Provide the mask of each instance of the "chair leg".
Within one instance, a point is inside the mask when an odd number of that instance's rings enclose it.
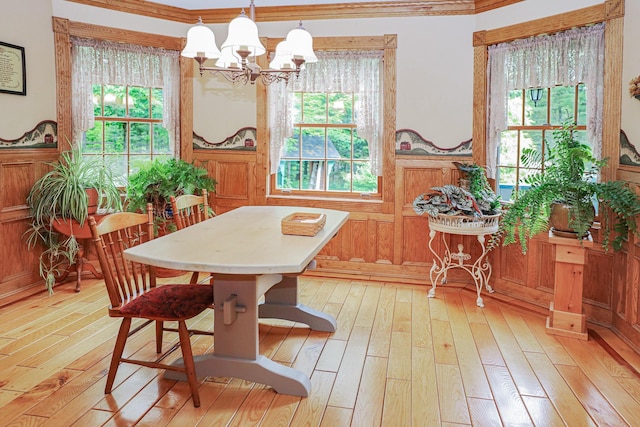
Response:
[[[193,272],[193,273],[190,280],[190,284],[196,284],[198,282],[199,272]]]
[[[105,388],[105,394],[111,393],[116,374],[121,361],[131,324],[131,318],[126,317],[122,320],[113,352]]]
[[[163,330],[164,326],[163,321],[157,321],[155,322],[156,330],[156,351],[157,353],[161,353],[162,351],[163,337]]]
[[[182,354],[185,371],[190,388],[192,396],[194,407],[200,407],[200,401],[194,361],[191,346],[190,335],[185,321],[179,321],[178,328]]]

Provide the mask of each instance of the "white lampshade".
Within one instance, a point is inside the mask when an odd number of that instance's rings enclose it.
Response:
[[[220,57],[221,53],[216,44],[215,40],[215,36],[211,29],[204,25],[199,18],[199,22],[194,26],[190,28],[187,34],[187,42],[185,48],[182,50],[181,55],[189,58],[200,57],[211,58],[215,59]]]
[[[303,57],[306,63],[313,63],[318,61],[318,60],[313,50],[313,40],[311,35],[302,26],[302,22],[300,22],[299,26],[288,33],[286,37],[286,40],[290,45],[293,55],[299,55]]]
[[[293,53],[290,45],[286,40],[279,43],[276,47],[274,59],[269,63],[269,68],[278,70],[283,69],[295,69],[295,65],[292,61]]]
[[[248,57],[255,56],[259,56],[265,53],[266,50],[259,40],[257,27],[254,21],[253,21],[245,14],[243,9],[241,14],[229,23],[227,39],[222,46],[223,51],[227,48],[233,51],[242,50],[248,50],[251,52]]]

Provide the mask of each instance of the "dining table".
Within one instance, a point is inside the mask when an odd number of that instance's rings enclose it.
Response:
[[[339,210],[284,206],[243,206],[191,226],[127,249],[124,256],[129,260],[155,266],[188,271],[208,272],[213,276],[214,310],[214,350],[195,357],[197,377],[233,377],[268,385],[279,393],[297,396],[308,396],[311,389],[310,379],[301,371],[281,364],[259,354],[259,318],[283,319],[307,325],[314,331],[335,332],[337,324],[335,318],[328,314],[302,304],[298,300],[298,277],[310,266],[314,265],[316,256],[348,220],[349,213]],[[325,215],[325,225],[314,236],[283,234],[281,224],[283,218],[297,213]],[[167,371],[164,377],[179,380],[186,380],[183,374]]]

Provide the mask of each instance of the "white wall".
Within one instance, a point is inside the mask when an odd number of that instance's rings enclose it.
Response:
[[[472,34],[474,19],[471,15],[454,17],[419,17],[386,19],[314,20],[305,22],[304,26],[314,37],[347,36],[381,36],[385,34],[398,34],[397,60],[397,113],[396,128],[411,128],[441,147],[453,147],[471,137],[473,61]],[[255,126],[255,89],[251,86],[240,88],[224,81],[222,77],[206,77],[194,79],[194,131],[212,142],[219,142],[243,126]],[[284,37],[288,31],[296,27],[297,21],[273,23],[258,23],[260,36]],[[226,36],[226,26],[215,26],[216,41],[220,47]]]
[[[382,19],[336,20],[316,20],[304,22],[306,28],[313,36],[377,36],[387,34],[398,34],[397,101],[397,128],[412,128],[441,147],[452,147],[471,137],[473,50],[471,42],[474,23],[474,16],[456,16],[452,17],[426,17]],[[196,75],[194,82],[194,131],[212,142],[219,142],[244,126],[256,126],[255,107],[255,87],[234,85],[219,77],[207,75],[200,77]],[[189,25],[130,15],[59,0],[52,0],[53,15],[77,21],[175,36],[185,36]],[[297,21],[258,24],[260,35],[268,37],[283,37],[291,29],[297,27]],[[226,24],[211,25],[220,46],[226,37]]]
[[[476,20],[476,31],[488,30],[534,20],[588,7],[597,4],[603,4],[604,0],[528,0],[479,14]],[[638,0],[627,0],[627,4]]]
[[[348,36],[398,34],[397,65],[397,115],[396,128],[411,128],[441,147],[452,147],[471,137],[473,64],[472,33],[477,30],[497,28],[602,3],[603,0],[529,0],[478,15],[393,18],[385,19],[313,20],[303,23],[313,36]],[[180,37],[185,36],[189,25],[146,17],[130,15],[62,0],[3,0],[3,6],[12,13],[0,15],[0,40],[26,47],[28,96],[24,97],[0,93],[0,138],[16,138],[32,128],[38,121],[55,118],[55,69],[51,15],[76,21]],[[194,77],[194,131],[212,142],[218,142],[245,126],[255,126],[255,87],[232,85],[220,77]],[[624,83],[640,73],[640,52],[629,40],[640,40],[640,1],[626,0]],[[640,102],[629,98],[625,83],[623,101],[623,127],[633,142],[640,142]],[[281,37],[297,25],[296,21],[258,24],[261,36]],[[219,46],[226,37],[226,25],[212,25]]]
[[[24,133],[33,129],[37,123],[43,120],[56,120],[54,45],[53,40],[50,0],[2,0],[2,7],[3,11],[0,15],[0,41],[25,48],[26,82],[27,95],[23,96],[4,93],[0,93],[0,138],[7,139],[15,139],[21,137]]]

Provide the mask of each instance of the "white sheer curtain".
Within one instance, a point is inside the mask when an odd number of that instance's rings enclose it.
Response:
[[[168,131],[174,154],[179,144],[179,113],[180,83],[179,52],[141,46],[97,40],[72,37],[72,102],[73,144],[77,145],[81,139],[82,133],[94,126],[94,118],[92,85],[97,84],[155,87],[163,89],[163,125]]]
[[[556,85],[573,86],[583,82],[586,86],[587,104],[587,135],[597,158],[601,158],[602,144],[603,80],[604,72],[604,23],[592,26],[573,29],[555,34],[540,36],[489,46],[488,51],[488,103],[489,111],[488,124],[486,169],[489,176],[495,178],[497,157],[500,144],[500,135],[507,127],[507,105],[509,91],[540,87],[552,87]]]
[[[359,136],[368,141],[372,174],[378,176],[382,175],[382,99],[381,74],[383,51],[366,51],[342,50],[340,51],[317,51],[318,63],[307,64],[305,69],[297,79],[292,79],[288,84],[282,83],[273,84],[269,87],[270,145],[271,173],[277,173],[282,148],[286,139],[293,135],[292,111],[294,91],[317,92],[332,92],[355,93],[357,101],[354,110],[357,131]]]

